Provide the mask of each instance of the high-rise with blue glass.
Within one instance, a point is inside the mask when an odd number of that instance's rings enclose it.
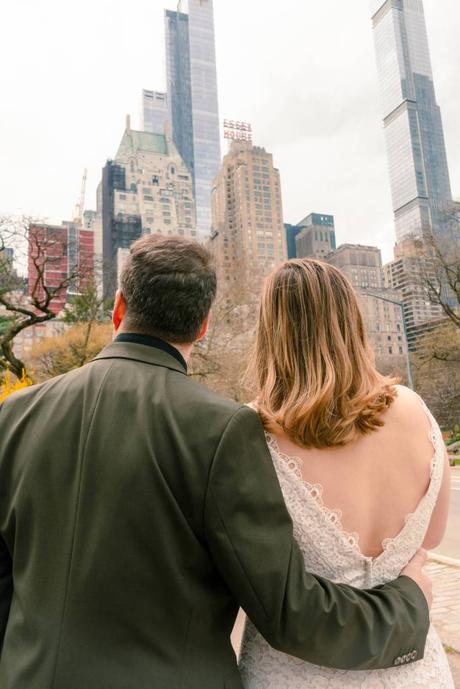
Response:
[[[425,238],[442,235],[445,213],[452,203],[452,198],[441,113],[436,100],[423,5],[422,0],[371,0],[371,6],[375,40],[377,63],[381,90],[384,122],[397,241],[400,242],[409,237]]]
[[[167,87],[173,140],[177,148],[193,177],[197,217],[197,230],[201,239],[207,238],[210,232],[212,220],[211,205],[211,196],[213,181],[218,172],[221,159],[214,26],[213,4],[212,0],[188,0],[188,14],[180,11],[165,11]]]

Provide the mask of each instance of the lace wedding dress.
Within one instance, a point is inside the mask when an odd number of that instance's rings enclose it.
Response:
[[[382,554],[375,558],[364,556],[359,549],[358,534],[345,532],[341,526],[341,511],[327,509],[322,502],[322,485],[310,485],[302,479],[301,460],[282,453],[275,438],[267,434],[267,440],[286,503],[294,523],[294,533],[303,553],[307,570],[336,582],[345,583],[358,588],[370,588],[395,579],[423,542],[441,485],[444,465],[444,445],[440,428],[422,401],[431,425],[430,439],[434,447],[429,488],[414,512],[406,518],[405,526],[396,537],[384,541]],[[421,661],[385,670],[367,671],[334,670],[310,664],[272,649],[248,619],[246,625],[240,656],[240,670],[245,689],[455,689],[444,650],[435,629],[431,627],[428,635],[424,657]]]

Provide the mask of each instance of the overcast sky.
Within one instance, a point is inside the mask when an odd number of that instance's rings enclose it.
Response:
[[[312,211],[335,214],[338,242],[359,242],[381,246],[385,259],[391,258],[394,232],[368,0],[265,0],[214,0],[216,25],[219,92],[221,118],[241,119],[253,123],[255,143],[271,151],[281,172],[285,221],[295,223]],[[56,221],[71,218],[78,197],[83,169],[88,168],[86,208],[95,208],[95,192],[105,160],[114,156],[124,130],[125,114],[131,112],[133,127],[139,124],[141,88],[165,89],[163,9],[176,7],[170,0],[3,0],[0,88],[0,212],[24,212]],[[453,194],[460,198],[460,3],[456,0],[424,0],[437,93],[443,114]]]

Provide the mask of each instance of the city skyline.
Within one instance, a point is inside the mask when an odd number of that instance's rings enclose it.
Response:
[[[391,257],[394,231],[368,2],[351,9],[347,15],[354,28],[346,31],[341,8],[328,0],[320,7],[311,2],[301,9],[289,0],[281,7],[264,7],[264,30],[254,39],[260,13],[237,2],[230,8],[217,0],[215,6],[221,119],[226,116],[253,122],[255,143],[272,151],[281,173],[286,222],[296,222],[308,209],[319,208],[336,215],[337,241],[377,244],[383,248],[385,259]],[[3,131],[9,131],[2,149],[2,211],[23,211],[58,221],[70,216],[77,197],[83,168],[89,168],[86,208],[94,208],[96,183],[107,158],[114,156],[127,111],[136,116],[141,89],[165,89],[163,50],[164,45],[163,8],[175,9],[175,2],[134,2],[134,14],[143,14],[141,28],[138,16],[125,19],[121,3],[101,2],[95,10],[84,0],[67,18],[54,0],[43,0],[39,14],[49,19],[54,41],[46,41],[47,21],[36,47],[33,29],[35,6],[24,0],[6,9],[6,21],[17,22],[27,13],[20,54],[8,36],[3,48],[16,66],[15,77],[2,75],[2,86],[7,102],[2,114]],[[438,99],[443,111],[453,191],[457,198],[460,194],[459,135],[454,131],[460,98],[455,92],[455,67],[460,58],[455,38],[460,22],[460,10],[449,0],[441,14],[432,0],[424,0]],[[86,34],[85,49],[73,56],[60,38],[69,21]],[[108,43],[114,49],[121,43],[125,54],[123,60],[114,55],[105,62]],[[306,41],[301,21],[292,22],[293,12],[307,21],[309,29]],[[320,38],[317,30],[328,16],[327,32]],[[107,71],[113,58],[113,74]],[[351,79],[358,67],[359,78]]]

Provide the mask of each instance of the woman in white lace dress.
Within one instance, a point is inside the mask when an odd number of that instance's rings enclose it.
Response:
[[[396,381],[378,374],[366,338],[356,295],[346,278],[334,267],[312,260],[291,260],[270,275],[263,291],[254,360],[254,372],[258,387],[256,406],[266,427],[268,444],[308,571],[358,588],[369,588],[395,579],[420,547],[435,548],[443,537],[448,513],[449,473],[444,443],[438,425],[419,397],[407,388],[396,386]],[[246,689],[453,689],[453,682],[442,645],[434,628],[430,628],[423,660],[408,664],[405,657],[395,659],[394,669],[358,672],[335,670],[312,665],[271,649],[251,623],[247,621],[240,657],[240,669]]]

